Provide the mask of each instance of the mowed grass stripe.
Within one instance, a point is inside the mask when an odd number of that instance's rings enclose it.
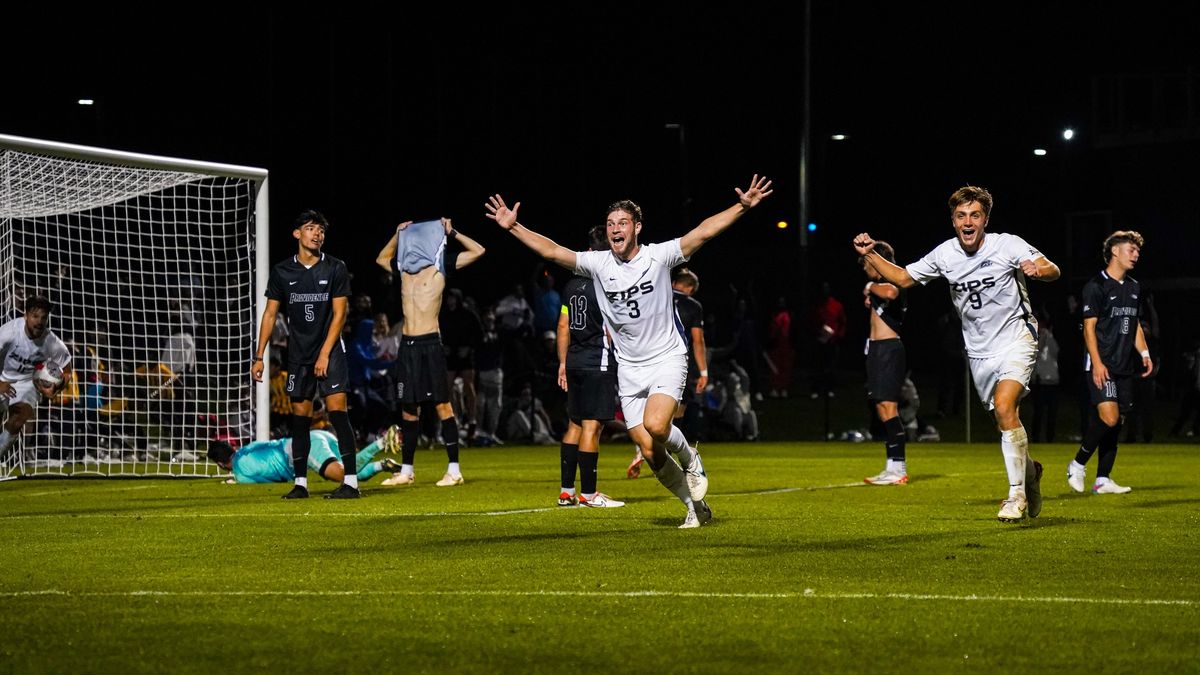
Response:
[[[74,597],[368,597],[380,596],[427,597],[559,597],[612,599],[617,598],[760,599],[886,600],[968,602],[1093,604],[1102,605],[1159,605],[1194,606],[1200,603],[1185,599],[1163,599],[978,595],[957,595],[926,593],[837,593],[817,592],[810,589],[800,593],[699,592],[693,591],[564,591],[546,590],[532,591],[498,590],[489,591],[473,590],[448,591],[358,590],[338,591],[324,590],[276,591],[178,591],[156,590],[116,591],[71,591],[46,589],[14,592],[0,592],[0,596],[9,598],[51,596]]]

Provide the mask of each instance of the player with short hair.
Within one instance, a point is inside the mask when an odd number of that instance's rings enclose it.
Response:
[[[243,484],[260,483],[285,483],[295,478],[291,438],[280,438],[266,441],[257,441],[244,445],[235,451],[231,445],[222,441],[209,441],[207,457],[223,469],[231,471],[234,476],[226,482]],[[345,477],[344,466],[339,459],[338,438],[328,431],[315,429],[309,431],[310,451],[306,466],[328,480],[341,483]],[[372,461],[379,452],[394,452],[399,449],[399,429],[393,426],[373,442],[358,452],[356,459],[358,481],[366,481],[382,470],[398,470],[399,465],[390,458]]]
[[[1083,335],[1086,349],[1085,366],[1087,389],[1096,414],[1090,416],[1080,448],[1067,469],[1068,484],[1075,492],[1085,492],[1086,462],[1099,449],[1097,476],[1092,489],[1095,494],[1117,494],[1130,492],[1131,488],[1117,484],[1109,477],[1117,456],[1119,435],[1124,415],[1132,409],[1135,375],[1145,378],[1152,374],[1154,366],[1140,320],[1140,283],[1129,275],[1139,260],[1144,238],[1137,231],[1115,231],[1103,243],[1103,257],[1107,267],[1087,281],[1082,290]]]
[[[290,332],[287,354],[287,393],[291,402],[290,424],[293,447],[294,486],[283,499],[307,499],[307,462],[311,447],[308,432],[311,426],[314,396],[323,398],[330,422],[336,431],[342,462],[346,470],[343,483],[334,491],[325,495],[326,499],[351,499],[360,497],[355,462],[356,449],[355,434],[347,414],[347,391],[349,387],[348,360],[341,333],[347,315],[350,286],[349,274],[343,261],[322,251],[329,225],[325,217],[315,210],[305,210],[294,220],[293,233],[298,245],[298,253],[272,267],[266,292],[267,304],[261,320],[259,341],[251,372],[255,381],[262,382],[264,366],[263,358],[281,307],[285,310]]]
[[[71,352],[62,341],[49,327],[53,306],[46,296],[36,295],[26,299],[24,316],[13,319],[0,326],[0,412],[6,415],[0,434],[0,457],[21,433],[27,421],[33,418],[42,397],[51,398],[63,389],[70,379]]]
[[[576,273],[567,283],[562,294],[563,301],[557,326],[558,384],[567,394],[568,427],[560,443],[561,486],[558,506],[621,507],[625,504],[597,490],[598,447],[603,424],[615,417],[617,382],[617,368],[611,338],[606,328],[592,280]],[[603,226],[595,226],[589,233],[589,250],[606,250],[608,246]],[[580,478],[580,493],[576,495],[574,482],[577,468]]]
[[[964,343],[979,398],[993,412],[1001,434],[1001,444],[1010,490],[998,513],[998,520],[1012,522],[1039,515],[1043,501],[1040,489],[1041,465],[1028,456],[1028,438],[1019,416],[1019,401],[1027,392],[1037,355],[1037,324],[1033,316],[1025,284],[1026,277],[1052,282],[1060,276],[1059,268],[1023,239],[1013,234],[986,232],[994,200],[985,188],[965,185],[950,196],[949,207],[956,236],[942,243],[920,260],[902,268],[873,251],[876,241],[867,233],[858,234],[853,241],[854,249],[888,282],[905,289],[943,277],[949,282],[951,299],[962,321]]]
[[[905,348],[899,334],[907,310],[906,293],[893,284],[886,282],[875,268],[860,257],[859,261],[868,279],[863,291],[865,307],[869,310],[870,331],[866,346],[867,395],[884,427],[886,460],[885,469],[878,474],[864,479],[868,485],[900,485],[909,483],[906,462],[906,431],[899,415],[899,403],[907,372]],[[873,250],[887,262],[895,264],[895,253],[891,245],[883,241],[876,241]]]
[[[456,271],[473,263],[485,253],[484,247],[454,229],[449,217],[419,222],[407,221],[397,226],[396,232],[377,256],[376,263],[390,272],[399,273],[401,280],[402,326],[400,351],[390,374],[396,385],[396,400],[401,406],[401,425],[403,441],[401,470],[382,483],[387,486],[412,484],[415,480],[414,461],[420,430],[420,407],[422,403],[433,403],[441,423],[441,432],[448,459],[447,471],[435,486],[444,487],[462,485],[464,481],[459,463],[459,432],[451,400],[447,365],[439,330],[439,317],[447,278]],[[464,250],[454,253],[447,245],[449,238],[459,242]]]
[[[739,203],[710,217],[678,239],[658,244],[641,244],[638,239],[643,227],[641,207],[627,199],[609,205],[606,219],[607,251],[574,252],[523,226],[517,220],[519,201],[510,209],[499,194],[489,197],[486,215],[543,258],[592,279],[601,308],[617,347],[618,383],[621,407],[629,432],[661,483],[684,503],[687,513],[681,528],[695,528],[711,519],[712,514],[704,499],[709,484],[698,456],[672,421],[687,378],[687,348],[677,323],[671,288],[670,269],[686,261],[708,241],[717,236],[772,193],[770,180],[755,175],[745,191],[735,188]],[[683,461],[678,465],[670,454],[676,451]]]

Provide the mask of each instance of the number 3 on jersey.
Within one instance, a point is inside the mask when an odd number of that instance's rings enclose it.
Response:
[[[638,318],[641,314],[637,300],[628,300],[626,304],[628,311],[628,316],[631,318]]]

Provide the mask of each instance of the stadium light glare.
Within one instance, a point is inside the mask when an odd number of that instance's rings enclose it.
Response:
[[[1075,135],[1074,129],[1070,128],[1065,128],[1062,133],[1062,138],[1068,141],[1073,139]]]
[[[789,226],[789,222],[781,220],[776,223],[776,227],[781,230],[786,230]]]
[[[78,100],[78,104],[82,106],[90,106],[94,104],[94,99],[82,98]]]
[[[1036,156],[1043,156],[1047,155],[1047,151],[1042,148],[1035,148],[1032,153]]]
[[[835,133],[837,134],[832,134],[830,138],[835,141],[839,141],[846,140],[849,138],[847,134]]]

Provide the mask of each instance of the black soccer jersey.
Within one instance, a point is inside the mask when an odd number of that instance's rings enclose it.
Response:
[[[604,329],[604,319],[596,299],[594,285],[591,279],[580,276],[574,276],[566,284],[563,295],[563,311],[567,313],[570,336],[566,365],[568,369],[587,369],[609,371],[615,370],[616,365],[612,347]]]
[[[677,291],[673,291],[676,311],[682,327],[683,336],[688,350],[688,359],[689,379],[693,379],[698,376],[698,365],[695,360],[695,354],[693,345],[692,328],[699,328],[702,332],[704,327],[702,305],[692,297]]]
[[[266,297],[280,302],[287,318],[289,330],[288,359],[290,363],[308,364],[315,363],[325,340],[333,317],[332,299],[340,297],[348,297],[351,293],[348,271],[342,260],[323,253],[319,261],[310,268],[305,268],[294,256],[275,265],[270,273]]]
[[[907,307],[906,291],[899,288],[899,296],[894,300],[889,300],[871,293],[869,297],[872,312],[879,316],[892,331],[899,333],[903,325]]]
[[[1130,376],[1140,372],[1142,363],[1135,350],[1135,338],[1138,325],[1140,285],[1137,281],[1127,275],[1123,281],[1114,280],[1103,271],[1085,283],[1082,293],[1082,317],[1097,319],[1095,330],[1098,351],[1102,362],[1113,376]],[[1084,367],[1091,369],[1090,354]]]

